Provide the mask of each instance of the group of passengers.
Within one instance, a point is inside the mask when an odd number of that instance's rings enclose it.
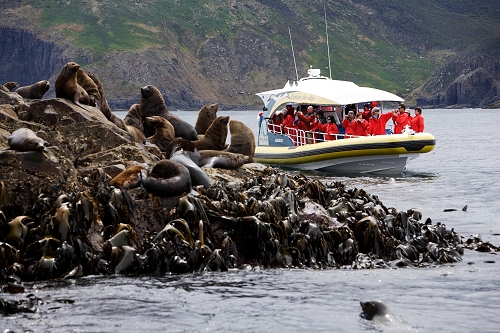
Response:
[[[347,115],[341,124],[345,131],[345,138],[356,136],[381,135],[386,134],[386,124],[391,118],[394,124],[393,134],[401,134],[407,125],[415,132],[419,133],[424,131],[424,119],[422,116],[422,111],[420,107],[414,107],[415,116],[410,116],[410,110],[406,108],[404,104],[399,104],[397,109],[381,114],[381,108],[376,106],[376,102],[363,105],[363,110],[358,111],[346,105]],[[331,115],[325,118],[322,110],[315,111],[313,106],[308,106],[304,114],[300,111],[296,112],[292,104],[287,104],[285,109],[276,113],[272,119],[272,125],[277,126],[283,126],[284,133],[296,138],[299,130],[305,131],[306,135],[303,143],[312,143],[327,140],[335,140],[339,132],[336,122],[340,124],[337,118]]]

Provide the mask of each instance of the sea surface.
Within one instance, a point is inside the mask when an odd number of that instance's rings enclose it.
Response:
[[[47,281],[28,284],[25,295],[1,295],[5,298],[21,299],[31,293],[40,299],[37,313],[0,317],[0,331],[29,332],[379,332],[383,331],[438,332],[500,332],[500,253],[482,253],[466,250],[462,262],[427,268],[409,268],[366,270],[337,269],[327,270],[297,269],[252,269],[158,277],[93,276],[67,281]],[[329,181],[342,181],[350,188],[362,188],[380,198],[385,206],[403,210],[411,208],[421,211],[424,219],[431,218],[434,224],[439,221],[465,237],[479,234],[483,240],[500,246],[500,110],[463,109],[459,110],[423,110],[426,130],[436,136],[437,144],[435,150],[410,162],[404,175],[395,178],[383,177],[338,177],[315,173],[309,175]],[[378,323],[360,318],[361,309],[359,301],[382,300],[397,319],[397,323]],[[257,111],[221,111],[217,113],[243,122],[257,132]],[[172,111],[194,125],[197,111]],[[450,213],[444,209],[457,209]]]

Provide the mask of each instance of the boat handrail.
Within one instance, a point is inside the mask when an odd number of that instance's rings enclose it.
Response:
[[[268,129],[271,133],[284,135],[289,137],[292,141],[295,146],[299,146],[337,140],[341,139],[354,138],[358,138],[363,136],[352,135],[338,134],[329,134],[325,132],[317,131],[308,131],[295,128],[291,127],[287,127],[279,124],[268,123]],[[327,135],[334,138],[332,139],[325,139]]]

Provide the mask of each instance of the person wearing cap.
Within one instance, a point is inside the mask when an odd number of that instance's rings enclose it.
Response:
[[[372,111],[372,115],[370,119],[369,120],[368,131],[368,135],[385,135],[386,133],[385,127],[388,120],[392,118],[392,112],[390,111],[384,114],[381,114],[381,109],[378,107],[374,107]]]
[[[415,115],[414,117],[410,117],[410,125],[413,130],[417,133],[421,133],[424,132],[424,119],[422,115],[422,111],[420,107],[415,107],[414,109]]]
[[[333,116],[329,116],[325,119],[327,119],[327,123],[325,124],[321,124],[319,127],[321,131],[325,133],[324,136],[324,140],[327,141],[332,140],[336,140],[337,138],[337,134],[339,133],[337,125],[335,124]]]
[[[392,113],[392,118],[394,122],[395,126],[394,127],[394,134],[401,134],[403,130],[406,125],[409,125],[409,115],[406,111],[406,108],[404,104],[399,104],[399,106],[397,110],[393,110]]]

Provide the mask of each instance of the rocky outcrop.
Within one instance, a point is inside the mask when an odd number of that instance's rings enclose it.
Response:
[[[491,44],[464,51],[434,74],[420,89],[416,98],[417,105],[429,108],[454,108],[465,107],[474,108],[481,107],[485,108],[494,106],[500,99],[498,92],[498,84],[500,81],[500,51],[498,48],[498,42],[493,41]]]

